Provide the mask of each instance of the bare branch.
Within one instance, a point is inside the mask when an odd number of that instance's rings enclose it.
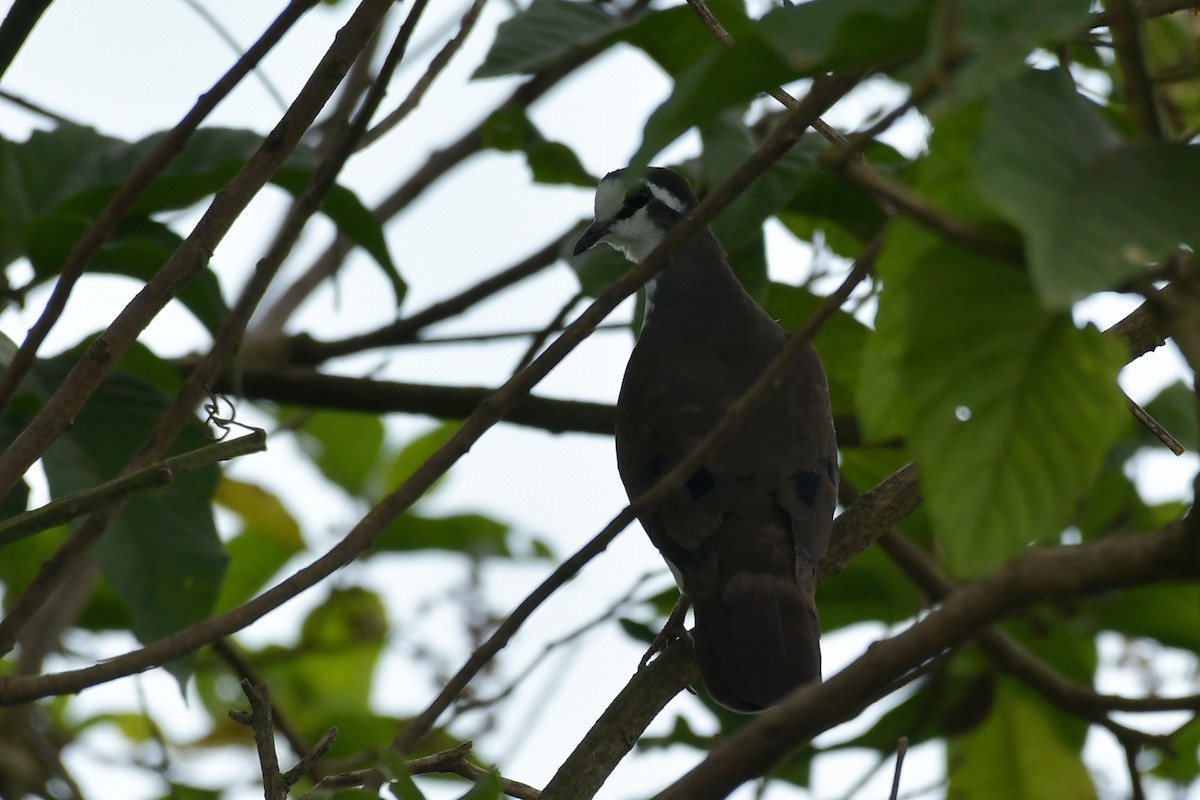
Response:
[[[0,498],[7,495],[33,463],[68,426],[114,364],[161,309],[207,264],[208,258],[238,216],[297,145],[301,136],[331,95],[345,71],[392,5],[388,0],[363,0],[315,69],[313,75],[260,148],[215,197],[196,227],[157,273],[90,346],[58,388],[33,419],[0,456]]]
[[[127,496],[150,486],[164,485],[173,482],[178,476],[215,463],[266,449],[266,433],[259,430],[248,435],[229,441],[216,443],[182,455],[171,458],[85,490],[59,498],[38,509],[31,510],[0,522],[0,546],[4,546],[82,515],[102,505]]]
[[[29,332],[0,380],[0,411],[7,407],[22,378],[34,361],[37,351],[64,310],[71,291],[86,267],[152,181],[184,148],[188,140],[201,123],[282,38],[301,16],[316,4],[317,0],[292,0],[257,41],[211,89],[203,94],[187,114],[138,165],[81,238],[73,246],[59,272],[59,278],[45,308]],[[215,246],[216,240],[206,243],[209,253]],[[202,258],[197,270],[205,264]]]

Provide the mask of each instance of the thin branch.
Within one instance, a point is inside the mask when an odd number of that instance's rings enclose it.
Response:
[[[449,145],[430,154],[424,163],[402,184],[380,202],[371,212],[375,220],[382,224],[398,215],[435,182],[468,158],[484,149],[483,125],[489,115],[485,115],[481,121]],[[327,248],[261,315],[255,327],[256,332],[267,336],[280,335],[289,318],[322,282],[335,273],[355,245],[346,237],[338,235]],[[525,109],[569,75],[603,51],[605,44],[595,43],[569,52],[518,87],[498,108],[509,106]],[[648,0],[637,0],[621,18],[631,21],[641,15],[649,4]]]
[[[170,484],[181,475],[209,465],[266,449],[266,433],[257,429],[250,434],[233,440],[216,443],[182,455],[173,457],[85,490],[59,498],[37,509],[31,510],[0,522],[0,546],[4,546],[82,515],[100,506],[148,487]]]
[[[902,736],[897,743],[896,761],[893,779],[889,800],[898,800],[900,788],[902,769],[908,746],[908,739]]]
[[[265,685],[265,680],[234,645],[229,640],[222,638],[212,643],[213,652],[230,666],[243,683],[248,683],[253,686]],[[269,695],[270,715],[275,728],[287,741],[289,746],[299,757],[310,751],[307,744],[289,718]],[[312,770],[308,775],[315,781],[322,777]]]
[[[84,353],[61,385],[0,458],[0,497],[11,490],[23,473],[67,427],[112,366],[154,316],[207,262],[208,256],[240,214],[296,145],[351,63],[392,6],[388,0],[363,0],[322,58],[310,80],[260,148],[215,198],[193,231],[155,275]],[[264,257],[208,353],[187,380],[150,436],[126,467],[129,472],[161,458],[207,392],[207,387],[235,352],[246,323],[277,264]],[[119,500],[95,511],[41,569],[30,588],[19,598],[0,623],[0,653],[9,652],[21,630],[70,565],[89,551],[122,505]],[[325,161],[301,196],[307,202],[295,205],[289,223],[315,209],[334,179]],[[286,253],[291,243],[277,238],[271,253]]]
[[[303,334],[290,338],[288,349],[288,362],[298,365],[314,366],[332,358],[356,353],[371,349],[415,342],[420,331],[433,324],[458,315],[480,302],[555,263],[572,235],[577,233],[579,226],[575,225],[533,254],[449,298],[435,303],[419,312],[371,331],[337,340],[321,341]]]
[[[53,0],[15,0],[0,25],[0,77],[2,77],[31,33],[37,22]]]
[[[0,90],[0,98],[10,103],[40,116],[60,126],[77,126],[80,124],[39,104],[15,94],[6,90]]]
[[[474,0],[463,16],[457,32],[431,60],[428,67],[399,106],[364,134],[359,145],[360,150],[368,147],[392,130],[417,107],[430,87],[460,49],[475,26],[486,0]]]
[[[444,773],[454,774],[476,783],[490,775],[489,771],[467,760],[472,748],[472,742],[467,742],[454,749],[422,758],[414,759],[407,764],[410,774]],[[500,776],[500,788],[503,793],[519,800],[540,800],[541,792],[532,786]]]
[[[270,589],[231,610],[196,623],[134,651],[85,668],[41,676],[0,676],[0,705],[26,702],[41,697],[73,692],[161,664],[245,627],[337,571],[369,549],[388,524],[415,501],[517,403],[624,299],[667,262],[677,249],[722,209],[797,141],[804,126],[858,82],[858,75],[832,77],[816,82],[801,108],[756,151],[747,162],[709,196],[665,238],[653,254],[601,293],[586,311],[524,371],[511,379],[469,417],[451,439],[430,457],[409,478],[368,513],[345,537],[319,558]],[[416,723],[419,728],[429,724],[427,715]],[[625,525],[633,518],[629,511],[622,513]]]
[[[183,0],[184,4],[191,8],[235,54],[241,54],[243,50],[242,46],[228,28],[211,12],[196,0]],[[254,72],[260,83],[273,100],[280,111],[286,109],[287,103],[282,94],[269,78],[257,65]]]
[[[1109,0],[1105,4],[1106,15],[1112,35],[1114,50],[1124,83],[1124,97],[1143,135],[1154,141],[1161,141],[1164,137],[1154,84],[1147,67],[1142,37],[1142,17],[1134,0]]]
[[[904,632],[874,644],[861,657],[822,684],[812,683],[793,692],[777,707],[762,714],[722,742],[704,761],[657,796],[658,800],[715,800],[726,797],[738,784],[764,773],[795,746],[845,719],[860,713],[883,686],[904,675],[913,667],[976,634],[981,629],[1016,610],[1057,597],[1077,597],[1160,581],[1193,580],[1200,576],[1200,544],[1188,524],[1176,522],[1153,534],[1116,534],[1081,545],[1048,548],[1027,553],[991,575],[961,589]]]
[[[557,331],[561,331],[568,316],[573,308],[586,298],[586,293],[581,289],[563,303],[558,312],[542,329],[536,332],[514,370],[514,372],[520,371],[532,361],[548,339]]]
[[[1149,743],[1162,746],[1163,737],[1134,730],[1113,721],[1108,714],[1114,710],[1154,712],[1165,710],[1200,710],[1200,696],[1138,699],[1103,695],[1066,677],[1022,646],[1014,637],[999,628],[990,627],[978,632],[977,639],[980,646],[999,667],[1025,683],[1062,710],[1107,728],[1123,742]],[[932,600],[942,603],[961,589],[939,569],[934,562],[898,531],[892,530],[878,540],[881,547]]]
[[[183,149],[199,125],[283,37],[305,12],[316,4],[317,0],[293,0],[271,24],[259,39],[197,102],[178,124],[162,138],[156,146],[137,166],[83,235],[72,247],[59,272],[59,278],[43,310],[0,379],[0,413],[7,407],[21,380],[32,364],[41,345],[63,312],[72,289],[90,262],[150,184]],[[207,260],[202,246],[196,256],[199,263],[195,270],[202,268]],[[216,240],[206,243],[208,254],[215,248]],[[7,494],[8,489],[0,489],[0,496]]]
[[[250,713],[230,714],[237,721],[249,725],[253,731],[263,782],[265,800],[286,800],[290,788],[284,779],[280,769],[274,741],[274,728],[271,715],[271,705],[266,684],[256,686],[247,680],[242,680],[241,685],[251,707]]]
[[[387,0],[363,0],[319,63],[313,75],[259,149],[213,199],[209,207],[190,234],[155,275],[88,348],[58,388],[32,420],[0,456],[0,498],[7,495],[36,460],[63,433],[115,363],[162,308],[207,264],[210,255],[240,214],[298,144],[302,135],[335,89],[346,68],[393,4]]]

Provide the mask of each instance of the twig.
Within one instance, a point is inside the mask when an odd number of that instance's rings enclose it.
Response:
[[[431,60],[426,70],[418,80],[400,105],[364,134],[358,146],[360,150],[366,148],[393,129],[416,108],[430,87],[460,49],[475,25],[486,0],[474,0],[463,16],[457,32]]]
[[[50,5],[51,0],[14,0],[2,23],[0,23],[0,77],[3,76],[42,15]]]
[[[0,456],[0,497],[7,496],[29,467],[62,434],[114,364],[149,323],[186,283],[206,266],[209,257],[239,215],[298,144],[302,135],[335,89],[346,68],[393,4],[387,0],[363,0],[319,63],[311,78],[260,148],[213,199],[209,207],[190,234],[156,274],[88,348],[59,387],[31,421]]]
[[[1126,406],[1136,419],[1177,456],[1182,456],[1185,452],[1185,447],[1168,431],[1143,408],[1125,394]]]
[[[229,640],[222,638],[212,643],[213,652],[230,666],[242,681],[255,685],[265,685],[265,680],[234,645]],[[287,741],[293,752],[302,757],[309,749],[299,732],[271,697],[267,696],[271,706],[270,711],[274,726]],[[319,780],[321,776],[311,771],[310,776],[314,780]],[[296,782],[291,780],[290,786]]]
[[[296,336],[290,340],[288,361],[295,364],[313,366],[332,358],[351,354],[370,349],[414,342],[419,332],[434,323],[456,316],[481,301],[555,263],[567,242],[577,231],[579,225],[574,225],[535,253],[451,297],[433,304],[419,312],[386,325],[376,330],[336,340],[320,341],[305,335]]]
[[[908,738],[901,736],[897,743],[896,760],[893,781],[891,791],[889,796],[890,800],[898,800],[903,763],[908,749]]]
[[[1061,709],[1107,728],[1122,741],[1162,746],[1165,741],[1162,736],[1141,732],[1120,724],[1110,718],[1110,712],[1117,709],[1128,711],[1160,711],[1166,708],[1200,710],[1200,696],[1169,699],[1149,698],[1144,700],[1102,695],[1066,677],[1022,646],[1015,638],[999,628],[989,627],[978,632],[977,637],[980,646],[999,667],[1025,683]],[[941,572],[933,561],[898,531],[892,530],[879,539],[880,546],[933,601],[944,602],[962,589]]]
[[[430,154],[425,163],[372,210],[372,217],[382,224],[399,214],[436,181],[452,169],[484,148],[483,128],[487,115],[478,124],[449,145]],[[355,245],[346,237],[339,235],[261,315],[254,330],[266,336],[281,335],[285,324],[295,311],[323,281],[335,273]],[[497,107],[512,106],[526,108],[578,68],[603,51],[601,43],[583,47],[569,52],[521,85]],[[638,0],[621,16],[628,21],[638,17],[649,4],[648,0]]]
[[[215,463],[266,449],[266,434],[259,429],[252,433],[234,440],[216,443],[182,455],[177,456],[79,492],[59,498],[35,510],[31,510],[0,522],[0,547],[4,546],[82,515],[104,504],[129,495],[150,486],[164,485],[173,482],[178,476]]]
[[[511,409],[621,302],[656,271],[663,268],[674,252],[785,152],[797,140],[804,125],[856,85],[858,75],[832,77],[815,82],[804,105],[737,170],[668,235],[652,255],[602,292],[583,314],[523,372],[511,379],[470,416],[451,439],[424,462],[402,485],[388,495],[329,551],[279,584],[235,608],[192,625],[131,652],[85,668],[40,676],[0,676],[0,705],[24,702],[41,697],[71,692],[158,665],[244,627],[331,575],[366,551],[392,520],[409,507],[485,433]],[[413,723],[422,735],[445,707],[438,702]],[[621,514],[622,526],[633,519],[628,511]],[[371,1],[364,0],[359,12]]]
[[[183,0],[183,2],[205,21],[217,36],[236,54],[241,54],[243,50],[242,46],[228,28],[211,12],[196,0]],[[260,83],[273,100],[280,111],[286,109],[287,104],[282,94],[269,78],[260,68],[256,66],[254,72]]]
[[[1154,141],[1161,141],[1164,137],[1153,81],[1149,75],[1142,38],[1142,18],[1133,0],[1109,0],[1105,4],[1106,15],[1111,33],[1117,62],[1123,78],[1124,97],[1143,135]]]
[[[531,363],[550,336],[556,332],[562,330],[563,325],[571,310],[582,300],[586,297],[586,293],[581,289],[563,303],[560,309],[553,319],[534,335],[526,351],[518,361],[513,373],[519,371]]]
[[[346,68],[392,6],[388,0],[363,0],[317,66],[316,71],[274,130],[233,179],[216,196],[195,229],[158,272],[84,353],[61,385],[0,458],[0,496],[7,493],[31,464],[66,428],[111,367],[155,315],[207,261],[207,255],[299,141],[302,134],[331,95]],[[278,263],[263,258],[208,354],[201,360],[125,471],[133,471],[162,457],[208,391],[208,386],[236,350],[246,322]],[[22,629],[69,566],[87,552],[123,504],[119,500],[93,512],[49,561],[0,623],[0,653],[8,652]],[[303,198],[316,203],[334,181],[326,160],[306,189]],[[280,262],[291,244],[278,238],[268,255],[278,255]],[[288,223],[317,207],[303,203],[294,207]]]
[[[21,380],[32,364],[39,348],[63,312],[73,287],[98,250],[111,235],[155,177],[183,150],[189,138],[213,109],[219,104],[282,38],[291,28],[318,0],[293,0],[272,23],[258,40],[196,103],[180,122],[166,135],[132,172],[84,234],[72,247],[59,273],[59,278],[43,310],[0,379],[0,412],[7,407]],[[196,271],[205,264],[201,246]],[[206,243],[209,254],[216,245],[216,240]],[[177,259],[173,256],[163,271]],[[0,497],[9,490],[0,489]]]
[[[274,742],[274,728],[271,716],[271,705],[266,684],[255,686],[248,680],[243,679],[240,684],[250,704],[251,710],[249,714],[231,712],[231,716],[234,720],[251,727],[254,736],[263,782],[265,800],[287,800],[289,786],[284,779],[280,769]]]
[[[458,775],[471,781],[477,782],[489,776],[489,771],[467,760],[473,746],[473,742],[466,742],[457,747],[443,752],[409,761],[407,765],[410,774],[445,773]],[[540,800],[541,792],[532,786],[500,776],[501,791],[510,796],[519,800]]]
[[[1200,559],[1196,558],[1194,535],[1187,524],[1177,522],[1152,534],[1116,534],[1081,545],[1050,548],[1029,552],[998,571],[956,592],[930,613],[901,633],[874,644],[864,655],[822,684],[812,683],[793,692],[779,706],[755,718],[725,740],[720,748],[658,796],[658,800],[715,800],[725,797],[740,783],[762,773],[794,747],[865,707],[880,688],[920,663],[971,636],[985,626],[1023,607],[1064,595],[1076,597],[1165,580],[1193,580],[1200,576]]]
[[[0,89],[0,98],[5,100],[12,104],[43,117],[59,126],[75,126],[79,125],[72,120],[39,104],[8,91]]]

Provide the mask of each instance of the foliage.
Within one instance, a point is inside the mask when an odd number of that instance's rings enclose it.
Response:
[[[473,412],[451,388],[375,380],[373,356],[391,367],[436,324],[459,316],[557,258],[536,258],[451,300],[415,312],[402,303],[422,278],[398,234],[462,161],[485,153],[520,160],[541,192],[592,186],[595,155],[561,135],[540,108],[562,101],[550,88],[575,76],[609,82],[612,59],[634,51],[670,81],[670,91],[644,120],[634,166],[671,154],[702,197],[752,165],[789,114],[763,96],[781,86],[802,97],[813,80],[859,72],[884,107],[873,116],[843,97],[850,144],[805,132],[710,224],[744,284],[789,331],[805,325],[855,260],[877,252],[869,282],[816,331],[840,431],[845,505],[913,460],[921,476],[918,509],[870,534],[877,540],[821,583],[817,597],[825,638],[910,630],[957,585],[1002,578],[1059,545],[1076,551],[1125,536],[1152,538],[1187,520],[1190,498],[1143,494],[1148,457],[1163,445],[1130,416],[1117,376],[1144,349],[1085,320],[1088,304],[1115,292],[1146,300],[1151,338],[1173,340],[1185,363],[1183,378],[1158,391],[1125,385],[1193,456],[1200,444],[1193,370],[1200,353],[1200,263],[1200,18],[1174,6],[1073,0],[820,0],[770,9],[727,0],[709,6],[734,40],[723,44],[689,6],[537,0],[510,9],[472,73],[478,88],[511,80],[519,89],[475,113],[476,126],[455,143],[435,124],[420,135],[433,156],[409,179],[341,172],[341,140],[372,81],[347,78],[350,97],[321,102],[323,117],[263,180],[284,191],[293,215],[319,211],[337,241],[302,275],[263,254],[290,251],[314,226],[266,230],[214,254],[222,221],[205,217],[288,138],[267,113],[251,129],[202,125],[140,191],[85,261],[73,305],[98,272],[124,276],[142,292],[59,353],[45,346],[21,369],[16,342],[3,340],[0,361],[21,379],[0,414],[0,477],[24,442],[54,430],[0,507],[6,519],[121,477],[130,470],[243,433],[213,396],[206,426],[185,383],[200,356],[179,358],[148,333],[128,348],[111,345],[157,293],[187,309],[215,342],[242,342],[205,383],[268,433],[272,450],[289,452],[303,482],[218,463],[163,479],[100,515],[11,540],[0,526],[2,600],[0,702],[26,691],[0,721],[0,763],[37,763],[22,773],[0,766],[0,797],[60,796],[63,765],[100,728],[137,748],[252,751],[253,737],[226,713],[246,703],[237,679],[269,684],[281,740],[298,760],[331,727],[338,735],[294,787],[317,796],[378,796],[363,787],[324,789],[320,776],[371,767],[392,797],[423,798],[447,779],[464,799],[503,796],[505,767],[453,752],[485,708],[479,734],[483,757],[509,752],[495,719],[515,714],[507,696],[535,679],[489,663],[514,594],[489,595],[499,576],[544,572],[564,556],[527,523],[459,502],[444,475],[520,397],[514,384]],[[1134,787],[1163,797],[1200,785],[1195,669],[1200,648],[1200,569],[1180,558],[1173,579],[1091,586],[1066,571],[1043,603],[1014,598],[998,619],[904,665],[906,685],[874,685],[846,718],[884,701],[855,725],[787,739],[789,753],[753,773],[822,795],[820,761],[848,751],[890,759],[900,738],[938,753],[937,791],[948,797],[1095,797],[1115,773],[1084,746],[1090,730],[1108,729],[1127,752]],[[59,281],[145,160],[173,135],[165,129],[131,141],[100,132],[96,121],[46,123],[24,137],[0,135],[0,259],[10,320]],[[165,665],[208,724],[190,741],[171,738],[151,707],[97,711],[68,698],[80,688]],[[328,311],[352,335],[333,341],[324,320],[297,311],[360,250],[393,315],[372,330],[348,308]],[[725,712],[702,693],[639,748],[703,750],[771,724]],[[1167,739],[1154,740],[1091,689],[1123,669],[1122,695],[1150,695],[1165,680],[1157,654],[1187,663],[1193,674],[1163,693],[1183,696]],[[600,629],[638,642],[653,637],[674,596],[614,586],[599,620],[546,644],[535,661]],[[611,253],[562,254],[585,297],[605,301],[626,265]],[[600,409],[542,398],[524,407],[535,428],[593,431]],[[414,715],[472,651],[484,676],[449,699],[460,715],[429,720]],[[812,242],[813,266],[802,285],[782,283],[765,225],[794,242]],[[390,605],[396,575],[455,570],[455,582],[426,604]],[[252,622],[312,585],[292,636],[270,641],[244,633]],[[237,786],[237,775],[176,776],[162,769],[162,797],[220,797]],[[146,662],[99,677],[111,652],[94,641],[156,649]],[[918,147],[902,147],[888,130],[911,104],[930,134]],[[247,329],[251,263],[277,286]],[[189,281],[164,277],[192,244],[206,255]],[[335,507],[338,530],[323,529],[297,511],[315,501]],[[309,12],[334,34],[333,14],[368,13],[372,0]],[[182,397],[190,415],[163,448],[156,436]],[[572,500],[531,491],[528,504],[569,505]],[[441,780],[408,771],[430,755]],[[1083,698],[1073,705],[1046,685],[1064,683]],[[336,69],[316,69],[310,84],[336,84]],[[428,724],[398,755],[388,743]],[[619,721],[637,734],[651,722],[632,713]],[[519,450],[507,460],[514,474],[531,465]],[[398,421],[418,408],[437,422]],[[387,662],[404,662],[399,690]],[[438,229],[461,231],[461,218],[445,218]],[[1122,664],[1100,645],[1120,641]],[[461,367],[453,383],[483,380]],[[336,39],[363,50],[367,37]]]

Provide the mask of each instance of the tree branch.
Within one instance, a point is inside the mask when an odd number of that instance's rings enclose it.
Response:
[[[1058,597],[1074,597],[1161,581],[1200,578],[1200,540],[1186,523],[1176,523],[1154,534],[1116,534],[1083,545],[1048,548],[1029,552],[1001,570],[963,588],[904,632],[873,645],[864,655],[823,684],[811,684],[792,693],[781,705],[761,715],[717,746],[703,762],[657,796],[659,800],[713,800],[724,797],[742,782],[763,773],[795,746],[862,711],[883,686],[902,677],[908,671],[972,635],[985,626],[1018,609]]]
[[[256,429],[248,435],[230,441],[220,442],[166,460],[74,494],[59,498],[38,509],[31,510],[0,522],[0,547],[60,524],[82,515],[102,505],[127,496],[144,488],[172,483],[180,475],[219,462],[266,449],[266,433]]]
[[[220,191],[193,230],[166,263],[93,342],[59,387],[0,457],[0,497],[6,497],[27,470],[65,430],[117,360],[157,314],[207,263],[210,255],[243,210],[299,143],[300,138],[333,92],[349,65],[393,4],[388,0],[362,0],[346,26],[342,29],[301,92],[256,153]]]
[[[203,94],[187,114],[137,166],[80,239],[73,245],[59,272],[59,278],[43,310],[0,379],[0,414],[7,407],[21,380],[35,359],[37,351],[64,310],[71,291],[88,264],[112,234],[147,187],[184,148],[190,137],[208,115],[258,64],[317,0],[293,0],[272,23],[259,39],[212,88]]]

